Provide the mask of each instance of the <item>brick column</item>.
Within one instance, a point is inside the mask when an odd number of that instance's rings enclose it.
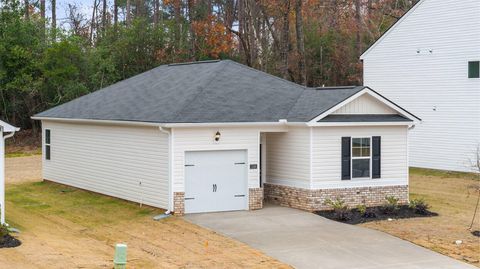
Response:
[[[184,215],[185,211],[185,206],[184,202],[185,194],[184,192],[174,192],[174,214],[177,215],[181,216]]]
[[[263,188],[249,188],[249,210],[255,210],[263,208],[263,196],[264,198]]]

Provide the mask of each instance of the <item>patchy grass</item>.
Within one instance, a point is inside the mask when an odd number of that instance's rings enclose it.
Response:
[[[41,155],[42,154],[41,149],[37,149],[35,150],[28,151],[26,152],[22,151],[10,152],[6,153],[5,156],[7,158],[24,157],[37,155]]]
[[[411,168],[410,173],[410,199],[423,198],[429,203],[433,212],[437,212],[439,216],[427,218],[401,219],[390,222],[384,221],[362,224],[363,226],[380,230],[457,259],[465,261],[480,268],[480,246],[478,237],[473,236],[468,228],[473,216],[480,186],[480,175],[473,174],[432,170],[427,169]],[[477,217],[472,230],[480,230],[480,212],[477,212]],[[456,245],[455,240],[462,240],[462,244]]]
[[[33,182],[9,187],[6,197],[8,201],[33,214],[48,215],[56,215],[68,220],[89,228],[103,226],[107,226],[113,223],[119,223],[127,221],[131,221],[146,215],[153,215],[162,213],[165,211],[146,206],[140,207],[137,204],[106,196],[59,184],[48,182]]]
[[[7,185],[6,199],[7,203],[7,222],[13,226],[21,229],[22,233],[18,236],[22,243],[20,247],[0,251],[1,268],[111,268],[115,243],[125,242],[128,246],[128,268],[291,268],[248,246],[185,221],[181,218],[174,216],[158,221],[153,221],[151,217],[164,211],[146,206],[140,207],[138,204],[50,182],[25,182]]]

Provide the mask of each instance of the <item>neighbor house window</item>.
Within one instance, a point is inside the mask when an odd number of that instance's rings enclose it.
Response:
[[[50,160],[50,156],[51,138],[51,134],[50,129],[45,129],[45,158],[46,160]]]
[[[352,138],[351,147],[352,151],[351,156],[351,172],[352,178],[370,178],[371,154],[371,137],[366,137],[364,138]]]
[[[480,78],[480,61],[469,61],[468,64],[468,78]]]

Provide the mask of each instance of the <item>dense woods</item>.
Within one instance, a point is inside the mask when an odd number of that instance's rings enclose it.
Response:
[[[414,0],[179,0],[91,0],[91,14],[83,14],[80,6],[73,2],[69,4],[66,18],[56,19],[56,0],[0,0],[0,118],[23,128],[32,127],[31,115],[165,63],[229,58],[255,68],[307,86],[361,84],[361,63],[358,58],[361,53],[408,9],[414,4]]]

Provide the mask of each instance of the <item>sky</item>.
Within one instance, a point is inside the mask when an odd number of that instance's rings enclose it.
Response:
[[[90,18],[92,11],[94,0],[57,0],[57,6],[56,10],[57,14],[57,25],[61,27],[67,17],[68,4],[76,4],[79,9],[86,17],[86,18]],[[45,2],[47,3],[47,7],[46,16],[51,19],[51,8],[50,1],[48,0]],[[108,5],[110,8],[111,4],[110,1],[108,1]]]

